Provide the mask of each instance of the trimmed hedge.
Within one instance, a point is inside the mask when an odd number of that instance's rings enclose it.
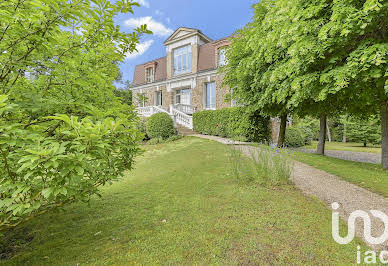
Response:
[[[243,139],[247,141],[262,142],[270,140],[270,119],[261,115],[259,111],[252,111],[245,107],[235,107],[231,108],[227,108],[218,110],[207,110],[195,113],[193,116],[194,130],[199,133],[204,134],[232,138],[236,138]]]
[[[153,115],[148,119],[147,126],[147,134],[151,139],[154,138],[161,138],[166,139],[174,135],[175,131],[174,128],[174,124],[172,118],[166,113],[158,113]]]
[[[305,145],[305,138],[302,132],[299,128],[295,128],[291,127],[286,129],[285,143],[287,147],[301,147]]]

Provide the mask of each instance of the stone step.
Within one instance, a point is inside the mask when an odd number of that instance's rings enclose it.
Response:
[[[180,125],[177,126],[177,131],[181,134],[185,136],[194,135],[192,134],[197,134],[196,132],[188,128],[184,127]]]

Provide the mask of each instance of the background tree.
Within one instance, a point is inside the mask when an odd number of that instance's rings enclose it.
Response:
[[[378,117],[371,116],[367,119],[362,119],[355,117],[351,117],[347,119],[347,139],[352,142],[359,142],[363,143],[365,148],[369,144],[381,144],[381,139],[380,128],[381,126]]]
[[[125,104],[115,94],[114,81],[120,72],[117,63],[123,61],[126,54],[134,51],[141,35],[149,32],[145,26],[141,26],[131,33],[123,33],[113,20],[118,13],[133,13],[133,6],[139,5],[129,0],[119,0],[112,3],[106,0],[10,0],[0,2],[0,189],[0,229],[10,226],[14,226],[27,219],[68,203],[81,200],[85,201],[98,192],[98,187],[114,180],[121,176],[125,170],[132,168],[134,158],[139,151],[136,143],[139,137],[134,125],[137,118],[131,107]]]

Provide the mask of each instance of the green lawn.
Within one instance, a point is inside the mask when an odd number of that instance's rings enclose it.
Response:
[[[29,244],[19,245],[18,251],[13,258],[1,263],[15,265],[76,265],[181,264],[225,264],[229,265],[244,264],[294,264],[347,265],[355,263],[357,246],[365,247],[358,239],[346,246],[336,245],[331,236],[331,212],[321,201],[305,196],[291,185],[270,189],[251,184],[240,184],[230,174],[230,168],[228,164],[229,147],[215,142],[193,138],[185,138],[176,142],[146,147],[147,151],[143,157],[139,159],[136,170],[128,174],[123,180],[103,189],[102,198],[93,198],[89,204],[75,204],[69,207],[63,212],[46,214],[24,225],[17,232],[27,238],[33,238]]]
[[[355,162],[313,154],[302,153],[300,152],[295,152],[295,159],[320,169],[337,176],[345,180],[380,194],[388,198],[388,171],[383,170],[381,166],[376,164]]]
[[[381,148],[380,146],[368,144],[368,146],[364,147],[362,143],[351,143],[333,142],[329,142],[327,141],[325,146],[327,150],[342,150],[346,151],[363,152],[375,153],[380,154],[381,152]],[[318,142],[313,140],[312,144],[304,147],[302,148],[311,149],[316,149],[317,147]]]

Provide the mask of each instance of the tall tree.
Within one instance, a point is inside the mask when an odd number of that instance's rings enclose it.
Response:
[[[354,142],[362,142],[365,148],[368,144],[381,144],[381,134],[379,134],[379,130],[381,126],[378,118],[374,116],[371,116],[367,118],[349,117],[346,124],[347,126],[347,136],[349,141]]]
[[[347,1],[325,0],[263,0],[255,6],[255,16],[253,22],[238,33],[246,44],[249,53],[243,52],[240,56],[236,55],[241,45],[235,45],[238,41],[232,42],[230,55],[232,64],[227,72],[229,85],[238,86],[243,95],[251,92],[253,100],[261,107],[271,107],[270,103],[283,105],[286,110],[302,114],[311,114],[321,118],[321,122],[326,124],[324,117],[333,113],[346,111],[352,113],[374,113],[377,107],[381,110],[383,149],[382,159],[384,168],[388,168],[388,71],[388,45],[387,41],[388,21],[388,2],[383,0],[351,0]],[[326,131],[326,127],[321,124],[321,129]],[[320,144],[324,145],[325,139],[321,139]],[[322,147],[318,147],[319,152],[323,151]],[[273,112],[280,110],[275,108]]]

